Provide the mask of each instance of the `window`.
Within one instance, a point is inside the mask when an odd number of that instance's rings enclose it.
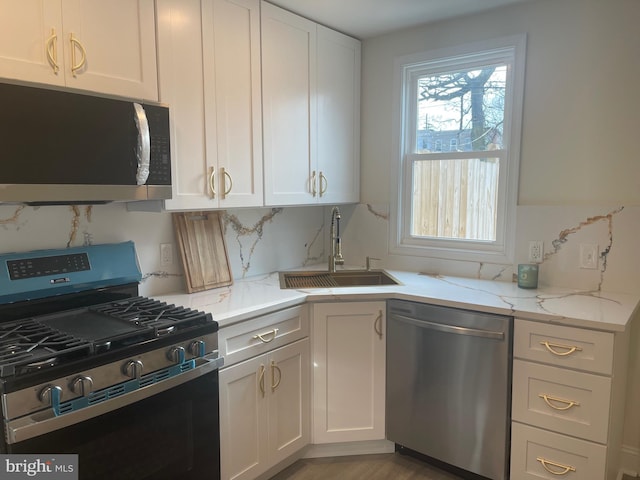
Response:
[[[396,61],[398,112],[398,125],[397,129],[399,164],[394,180],[396,204],[391,208],[395,216],[392,226],[391,253],[421,255],[464,260],[512,262],[517,194],[517,180],[524,67],[524,37],[512,37],[477,45],[401,58]]]

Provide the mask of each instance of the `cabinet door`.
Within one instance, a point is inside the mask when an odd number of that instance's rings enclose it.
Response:
[[[49,84],[64,85],[64,72],[60,70],[63,63],[63,57],[61,45],[62,39],[62,19],[59,1],[45,0],[0,0],[0,77]]]
[[[263,205],[262,152],[261,76],[260,65],[260,0],[215,0],[203,10],[204,39],[205,92],[208,139],[214,143],[217,151],[219,202],[221,208]]]
[[[273,351],[269,356],[269,364],[270,382],[267,386],[269,390],[268,439],[270,465],[274,465],[306,446],[309,442],[310,434],[310,390],[309,340],[307,338]]]
[[[236,479],[252,479],[266,470],[267,460],[267,413],[267,359],[264,355],[253,359],[221,370],[219,376],[220,402],[220,430],[221,476],[223,480]]]
[[[58,40],[63,44],[66,85],[70,87],[139,99],[158,100],[156,60],[155,23],[154,0],[146,0],[62,0],[63,37]]]
[[[160,101],[170,105],[172,173],[172,199],[165,201],[165,207],[169,210],[193,210],[217,208],[217,201],[212,194],[215,187],[216,149],[206,143],[205,120],[205,94],[203,60],[203,35],[201,5],[201,0],[157,0],[158,62]]]
[[[285,205],[317,203],[316,138],[316,24],[310,21],[267,3],[262,2],[262,61],[265,205]]]
[[[355,303],[315,304],[313,312],[313,416],[313,443],[326,443],[384,439],[386,329],[385,302]]]
[[[317,90],[318,132],[318,183],[319,199],[321,203],[346,203],[359,201],[360,153],[360,89],[361,45],[359,41],[319,25],[317,31]]]

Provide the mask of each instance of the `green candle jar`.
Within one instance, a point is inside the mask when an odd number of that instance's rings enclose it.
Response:
[[[518,264],[518,287],[522,288],[533,289],[537,288],[538,282],[538,264]]]

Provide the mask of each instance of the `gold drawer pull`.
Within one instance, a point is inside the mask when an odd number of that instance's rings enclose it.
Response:
[[[576,471],[575,467],[564,465],[547,460],[541,457],[537,457],[536,460],[540,462],[545,469],[550,473],[554,475],[564,475],[570,472],[574,472]],[[551,466],[558,468],[563,470],[561,471],[555,471],[549,468]]]
[[[275,328],[273,330],[261,334],[257,334],[253,336],[253,339],[259,339],[264,343],[269,343],[275,339],[277,335],[279,329]],[[271,338],[266,338],[270,335],[272,335]]]
[[[271,386],[271,390],[273,393],[277,389],[280,384],[282,377],[282,373],[280,369],[276,364],[276,362],[272,360],[271,363],[271,373],[272,379]],[[277,381],[274,382],[274,381],[276,377],[275,373],[276,371],[278,372],[278,376]]]
[[[265,371],[266,371],[265,366],[261,363],[258,378],[258,383],[262,398],[266,397],[265,396],[265,385],[264,381]]]
[[[57,35],[54,28],[52,28],[50,37],[46,40],[46,52],[47,58],[53,70],[54,74],[58,74],[59,70],[59,66],[57,62]]]
[[[580,406],[580,403],[575,401],[567,400],[545,394],[539,394],[539,397],[544,399],[545,403],[550,407],[556,410],[564,411],[569,409],[574,406]],[[559,407],[550,402],[558,402],[566,405],[563,407]]]
[[[211,199],[215,199],[216,197],[215,180],[215,169],[214,167],[210,167],[210,172],[208,180],[208,185]]]
[[[316,186],[316,170],[312,171],[312,175],[310,181],[310,187],[311,193],[313,197],[316,197],[317,193]]]
[[[539,342],[547,348],[548,352],[549,351],[555,355],[560,356],[566,356],[571,354],[577,351],[582,351],[582,348],[578,346],[567,345],[554,343],[551,343],[547,341]],[[559,348],[568,350],[565,352],[560,352],[555,350],[555,348]]]
[[[71,55],[71,72],[74,77],[77,77],[76,73],[85,65],[87,56],[86,51],[84,47],[80,41],[71,33],[70,35]],[[79,50],[81,54],[81,58],[77,63],[76,58],[76,50]]]
[[[221,199],[225,199],[226,197],[231,191],[233,187],[233,182],[231,177],[229,173],[223,168],[220,169],[221,175],[220,173],[221,181]],[[228,189],[226,188],[227,180],[229,185]]]
[[[374,329],[375,333],[379,336],[379,340],[383,338],[383,332],[382,327],[383,329],[382,321],[383,313],[382,315],[382,310],[379,310],[379,314],[375,321],[374,322]]]
[[[328,182],[326,178],[322,172],[320,172],[319,182],[320,186],[319,196],[321,197],[326,193],[328,186]]]

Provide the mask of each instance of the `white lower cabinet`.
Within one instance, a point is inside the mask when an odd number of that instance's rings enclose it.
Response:
[[[219,335],[221,351],[229,362],[220,372],[219,379],[220,399],[220,432],[221,478],[225,480],[254,479],[303,448],[310,442],[310,352],[307,307],[303,306],[277,312],[221,329]],[[236,360],[249,357],[252,351],[255,356],[244,361]],[[274,347],[265,352],[269,345]]]
[[[313,425],[312,443],[317,444],[377,440],[385,439],[385,401],[386,307],[385,302],[342,302],[338,303],[318,303],[313,305],[312,333],[313,343]]]
[[[512,430],[511,455],[511,480],[548,479],[563,478],[585,480],[605,480],[606,450],[605,446],[532,427],[514,422]]]
[[[512,407],[511,480],[550,479],[559,477],[580,480],[613,480],[617,478],[623,426],[626,372],[629,337],[628,332],[604,332],[516,319],[514,331],[514,350]]]

